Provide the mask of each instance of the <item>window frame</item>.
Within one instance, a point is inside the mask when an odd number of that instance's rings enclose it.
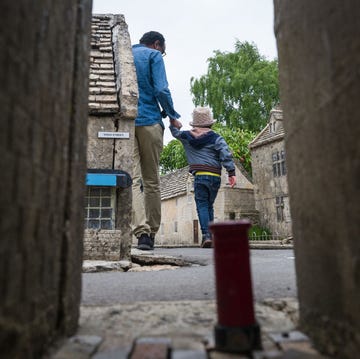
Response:
[[[279,177],[284,176],[287,174],[286,163],[285,150],[279,150],[281,151],[276,151],[272,153],[272,167],[273,177]]]
[[[284,213],[284,206],[285,208],[284,201],[284,196],[282,195],[278,196],[275,196],[275,204],[276,212],[277,222],[284,222],[285,218]]]
[[[86,191],[85,200],[84,215],[85,229],[102,230],[115,230],[116,194],[116,188],[107,186],[87,186]],[[98,217],[94,217],[90,216],[90,211],[98,211],[99,211]],[[109,217],[102,216],[102,212],[107,210],[111,210]],[[110,199],[110,205],[106,206],[102,205],[103,200]],[[104,221],[110,222],[110,226],[103,226]],[[94,223],[97,221],[99,226],[93,226],[89,223]],[[94,199],[98,199],[98,205],[94,204]],[[92,193],[97,190],[99,191],[99,195]],[[102,193],[110,191],[109,195]],[[90,203],[92,199],[93,204]]]

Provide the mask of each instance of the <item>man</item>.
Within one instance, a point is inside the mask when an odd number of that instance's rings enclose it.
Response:
[[[181,123],[177,120],[180,116],[174,109],[171,94],[169,90],[163,58],[166,47],[163,35],[153,30],[144,34],[137,45],[132,47],[139,91],[138,112],[135,122],[135,136],[133,182],[133,208],[132,229],[133,233],[138,239],[138,248],[142,250],[152,250],[154,246],[155,236],[160,226],[161,218],[161,208],[160,187],[159,168],[160,156],[163,146],[163,140],[164,126],[162,118],[168,116],[176,125],[181,127]]]

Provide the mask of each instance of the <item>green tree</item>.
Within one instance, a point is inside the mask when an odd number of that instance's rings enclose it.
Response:
[[[251,131],[238,128],[230,128],[224,125],[220,124],[216,124],[213,126],[213,130],[224,138],[232,152],[234,158],[239,160],[242,165],[249,174],[252,174],[251,167],[251,158],[249,148],[249,143],[256,137],[256,132]]]
[[[191,78],[190,84],[193,97],[193,103],[197,106],[208,106],[212,108],[214,115],[218,122],[223,123],[232,128],[241,128],[252,131],[258,132],[266,125],[270,111],[279,101],[278,66],[277,60],[270,61],[266,60],[264,56],[260,55],[256,45],[248,42],[240,42],[238,39],[235,44],[235,52],[226,52],[214,51],[214,56],[208,59],[208,67],[207,74],[200,77],[199,79]]]
[[[187,166],[187,162],[183,146],[179,140],[174,139],[165,146],[164,147],[160,157],[160,169],[162,175]]]
[[[221,124],[215,124],[212,129],[217,133],[223,136],[233,154],[233,157],[239,160],[248,173],[251,174],[251,160],[248,146],[257,134],[254,132],[237,128],[232,129]],[[187,161],[183,147],[179,140],[174,139],[165,146],[161,155],[160,162],[161,174],[165,174],[184,167],[187,165]]]

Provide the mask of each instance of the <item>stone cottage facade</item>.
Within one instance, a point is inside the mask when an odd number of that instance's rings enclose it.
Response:
[[[165,175],[161,177],[162,220],[161,226],[156,238],[157,244],[164,245],[198,245],[201,241],[201,232],[195,205],[193,186],[193,177],[189,172],[189,168],[185,167],[172,173]],[[236,167],[237,183],[235,187],[231,189],[228,183],[226,171],[223,171],[222,176],[221,186],[214,204],[214,221],[220,221],[233,219],[248,218],[254,223],[258,223],[258,214],[255,208],[253,185],[248,175],[239,162],[235,161]]]
[[[123,15],[93,15],[91,29],[90,71],[89,78],[89,102],[87,164],[86,190],[84,216],[85,221],[84,254],[84,259],[111,259],[130,258],[131,238],[130,230],[131,218],[131,176],[133,156],[134,122],[137,112],[137,100],[138,96],[135,67],[134,67],[129,34]]]
[[[285,146],[285,137],[283,125],[283,112],[279,106],[271,111],[269,121],[266,126],[250,144],[249,147],[251,152],[253,181],[254,185],[255,205],[260,217],[260,224],[270,230],[274,236],[278,236],[283,238],[292,236],[292,231],[287,176]]]

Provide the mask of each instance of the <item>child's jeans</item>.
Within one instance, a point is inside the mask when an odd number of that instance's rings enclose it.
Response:
[[[215,200],[220,186],[221,180],[221,176],[203,175],[195,175],[194,184],[194,189],[196,206],[201,229],[202,233],[203,239],[208,238],[210,239],[209,226],[209,222],[213,221],[214,217],[214,213],[213,204]]]

